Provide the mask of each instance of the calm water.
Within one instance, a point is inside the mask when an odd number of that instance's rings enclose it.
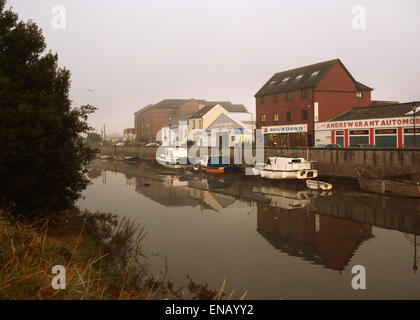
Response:
[[[308,299],[401,298],[420,299],[420,275],[415,272],[420,239],[414,235],[420,233],[420,201],[378,196],[359,192],[353,185],[336,185],[336,190],[332,194],[317,195],[308,193],[303,185],[278,183],[249,177],[208,178],[204,176],[189,176],[166,169],[144,164],[129,165],[119,162],[104,162],[96,161],[91,166],[92,183],[84,193],[85,199],[79,201],[79,207],[91,210],[105,211],[128,217],[145,225],[147,234],[145,249],[147,263],[153,272],[158,272],[163,268],[166,255],[168,259],[170,279],[185,283],[187,275],[196,281],[202,283],[208,274],[210,286],[216,290],[226,278],[229,289],[235,289],[239,292],[248,291],[247,299]],[[363,265],[367,272],[367,289],[355,291],[351,286],[351,268],[355,265]]]

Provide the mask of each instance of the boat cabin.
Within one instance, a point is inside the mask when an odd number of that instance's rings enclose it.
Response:
[[[311,162],[306,161],[304,158],[298,158],[278,157],[269,157],[267,160],[266,164],[266,168],[269,167],[274,170],[291,171],[303,170],[307,170],[311,169]]]

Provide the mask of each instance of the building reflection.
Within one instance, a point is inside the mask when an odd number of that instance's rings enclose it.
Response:
[[[224,183],[205,179],[183,180],[182,178],[170,175],[166,175],[160,180],[154,180],[149,178],[141,177],[136,177],[136,191],[149,198],[167,207],[181,207],[186,206],[195,207],[199,207],[203,210],[212,210],[220,212],[223,209],[231,205],[237,201],[235,197],[216,192],[212,192],[212,185],[215,184],[221,187]]]
[[[419,242],[416,235],[420,235],[420,200],[412,199],[386,197],[349,190],[336,190],[331,193],[313,193],[307,190],[304,185],[290,183],[284,184],[252,179],[225,176],[221,177],[197,175],[189,176],[182,173],[144,164],[131,165],[120,162],[99,162],[99,168],[92,167],[88,177],[95,178],[102,174],[102,180],[106,179],[106,172],[117,172],[125,174],[127,183],[144,196],[167,207],[193,207],[220,213],[226,208],[243,208],[243,212],[255,212],[257,216],[257,230],[273,247],[288,254],[334,270],[342,271],[362,244],[372,237],[372,226],[402,232],[413,247],[413,270],[417,271]]]
[[[372,225],[318,214],[312,211],[308,208],[301,209],[287,209],[280,207],[275,207],[262,204],[258,204],[257,208],[257,231],[272,245],[283,252],[324,266],[330,269],[341,271],[345,268],[355,252],[362,243],[372,237]]]

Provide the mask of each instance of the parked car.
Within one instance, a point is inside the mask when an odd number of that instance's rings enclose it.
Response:
[[[366,144],[355,144],[348,147],[351,148],[359,148],[359,149],[361,148],[366,149],[375,148],[375,146],[374,145]]]
[[[148,144],[144,145],[147,147],[158,147],[161,145],[157,143],[150,143]]]
[[[317,144],[319,145],[315,145],[314,148],[318,148],[335,149],[341,149],[342,147],[341,145],[337,144]]]

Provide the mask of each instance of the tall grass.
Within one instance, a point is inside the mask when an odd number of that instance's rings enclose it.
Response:
[[[42,300],[59,299],[71,300],[78,299],[222,299],[237,298],[234,291],[225,294],[225,281],[219,291],[209,290],[207,278],[204,284],[197,284],[192,281],[186,286],[177,286],[167,279],[168,263],[166,259],[162,271],[153,276],[144,263],[145,258],[142,252],[144,245],[145,231],[144,227],[126,218],[119,219],[113,214],[81,212],[76,209],[52,216],[29,219],[17,218],[0,209],[0,299],[38,299]],[[51,285],[54,275],[51,271],[55,265],[63,265],[66,270],[66,290],[54,290]],[[246,292],[241,298],[245,298]]]

